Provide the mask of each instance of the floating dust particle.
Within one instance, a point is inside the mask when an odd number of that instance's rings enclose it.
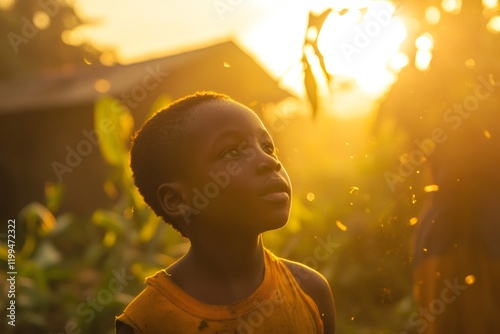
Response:
[[[439,186],[435,184],[432,184],[424,186],[424,192],[428,193],[432,192],[436,192],[439,191]]]
[[[43,11],[38,11],[33,14],[33,23],[38,29],[42,30],[46,29],[50,26],[51,20],[50,16],[45,12]]]
[[[466,276],[464,280],[467,285],[471,285],[475,283],[476,279],[474,275],[470,275]]]
[[[104,79],[98,79],[94,84],[94,88],[97,92],[101,93],[105,93],[108,92],[111,86],[110,82],[108,80]]]
[[[347,230],[347,225],[346,227],[343,223],[342,225],[342,222],[337,220],[336,223],[336,225],[340,230],[345,231]]]

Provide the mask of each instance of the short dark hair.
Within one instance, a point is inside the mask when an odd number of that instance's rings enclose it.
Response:
[[[229,96],[219,93],[203,91],[193,94],[177,100],[157,112],[143,124],[133,137],[130,152],[130,164],[133,174],[135,184],[146,203],[158,216],[178,230],[177,222],[171,220],[165,213],[157,198],[157,189],[163,183],[171,181],[179,176],[186,168],[186,160],[182,153],[187,136],[186,126],[195,107],[207,102],[219,100],[234,101]]]

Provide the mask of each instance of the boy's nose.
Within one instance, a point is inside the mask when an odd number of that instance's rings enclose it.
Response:
[[[271,172],[276,171],[276,172],[281,170],[282,166],[278,159],[264,152],[260,152],[258,155],[257,172],[259,174],[263,174]]]

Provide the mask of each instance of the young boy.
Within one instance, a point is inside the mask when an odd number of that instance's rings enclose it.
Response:
[[[190,240],[190,249],[182,258],[167,268],[146,279],[147,288],[133,300],[116,320],[116,333],[229,333],[233,334],[260,333],[335,333],[335,315],[332,294],[326,279],[319,273],[301,264],[276,257],[263,246],[261,233],[284,226],[288,220],[291,202],[291,189],[289,177],[277,157],[273,141],[260,119],[252,110],[224,95],[210,92],[202,92],[183,98],[157,113],[143,125],[134,138],[131,153],[131,164],[136,184],[146,203],[160,216]]]

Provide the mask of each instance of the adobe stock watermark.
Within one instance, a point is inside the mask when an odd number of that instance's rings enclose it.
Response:
[[[341,245],[337,243],[334,243],[331,239],[331,233],[326,238],[326,240],[320,237],[315,238],[318,244],[315,248],[313,252],[313,256],[310,256],[303,259],[301,263],[317,271],[319,267],[319,263],[328,260],[333,253],[335,249]],[[297,274],[296,280],[300,283],[300,279],[304,280],[309,277],[310,273],[304,270],[300,270]]]
[[[63,175],[66,173],[70,173],[82,163],[83,159],[91,154],[96,146],[97,148],[104,134],[111,133],[116,127],[110,119],[108,118],[101,120],[98,128],[90,130],[83,129],[81,133],[85,139],[80,140],[74,148],[69,145],[65,147],[67,153],[65,157],[64,163],[57,161],[53,161],[51,165],[53,170],[57,177],[59,182],[63,182]]]
[[[105,288],[100,289],[94,297],[88,297],[86,301],[80,303],[76,308],[76,315],[87,324],[91,323],[95,318],[97,312],[101,312],[105,307],[113,301],[114,295],[120,293],[127,286],[129,282],[133,280],[134,276],[127,274],[125,268],[120,271],[112,269],[112,277]],[[82,332],[79,322],[71,320],[66,323],[63,331],[54,334],[78,334]]]
[[[354,55],[358,55],[362,53],[363,49],[367,48],[373,41],[377,37],[381,34],[383,30],[389,26],[391,22],[393,14],[389,9],[386,8],[377,10],[376,12],[368,11],[367,16],[371,19],[363,24],[362,28],[357,26],[353,28],[355,33],[351,43],[343,41],[339,44],[342,53],[348,64],[350,64]]]
[[[83,129],[81,132],[83,138],[73,147],[68,144],[65,148],[67,153],[63,162],[53,161],[51,166],[59,182],[62,182],[64,174],[73,172],[83,161],[85,157],[89,156],[100,143],[104,135],[110,133],[116,129],[116,124],[114,124],[111,118],[103,118],[98,125],[98,127],[91,130]],[[123,112],[123,108],[127,107],[131,110],[137,107],[138,103],[143,101],[151,91],[158,87],[164,80],[168,76],[169,72],[162,72],[158,63],[155,68],[148,66],[145,69],[145,74],[140,84],[135,86],[128,92],[121,94],[121,98],[113,102],[110,109],[111,113]]]
[[[240,5],[243,1],[244,0],[217,0],[213,1],[213,6],[220,20],[224,21],[227,13],[230,12],[234,11],[236,7]]]
[[[286,126],[290,124],[290,114],[286,112],[285,107],[280,104],[275,107],[274,113],[273,111],[269,116],[267,120],[267,123],[269,128],[272,132],[277,133],[281,132],[285,130]]]
[[[421,333],[425,331],[430,323],[436,320],[437,317],[445,311],[446,305],[454,302],[463,292],[467,287],[467,285],[462,285],[458,283],[458,279],[456,276],[452,284],[448,279],[444,279],[445,288],[441,290],[439,297],[432,300],[427,307],[419,307],[418,311],[411,314],[409,318],[409,322],[411,326],[418,327],[417,332]],[[402,331],[398,334],[410,334],[408,331]]]
[[[31,20],[24,15],[21,19],[21,25],[20,34],[13,32],[7,33],[7,37],[15,53],[19,53],[19,46],[22,44],[28,44],[32,39],[36,37],[40,29],[36,27],[32,20]],[[38,5],[41,9],[44,12],[52,19],[58,14],[60,10],[60,6],[58,0],[39,0]]]
[[[149,93],[151,91],[157,88],[165,79],[169,74],[169,72],[163,72],[160,67],[160,64],[156,64],[156,67],[148,66],[144,69],[146,73],[142,80],[142,84],[134,86],[129,92],[123,93],[120,96],[120,101],[130,109],[135,109],[139,103],[145,100]]]
[[[407,178],[414,174],[417,169],[436,151],[437,145],[446,142],[448,138],[447,131],[441,127],[436,127],[430,132],[430,136],[421,140],[417,139],[414,141],[416,148],[409,153],[404,155],[400,162],[396,172],[386,171],[384,175],[388,187],[394,192],[397,184],[405,182]],[[498,85],[480,75],[478,78],[479,83],[476,87],[473,94],[466,96],[461,103],[454,103],[452,108],[446,109],[442,116],[443,122],[450,125],[451,129],[455,131],[460,128],[464,120],[470,117],[480,106],[480,101],[484,101],[490,97]]]

